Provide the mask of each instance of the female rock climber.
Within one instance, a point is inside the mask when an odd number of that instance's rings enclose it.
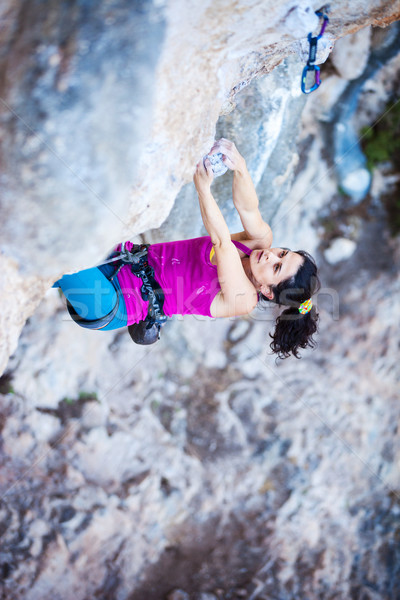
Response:
[[[312,296],[319,288],[316,263],[307,252],[272,247],[272,231],[260,214],[258,198],[244,159],[231,141],[223,138],[215,142],[208,156],[220,155],[225,165],[233,171],[232,200],[239,214],[244,231],[232,235],[211,192],[214,175],[209,157],[197,163],[194,179],[202,217],[208,236],[188,240],[140,246],[127,242],[117,247],[105,265],[62,277],[55,285],[63,290],[71,316],[81,325],[88,328],[109,330],[127,326],[134,341],[145,344],[154,342],[166,316],[190,314],[204,315],[210,317],[231,317],[250,314],[259,301],[270,301],[289,307],[278,316],[270,348],[283,359],[291,354],[298,358],[299,349],[315,345],[312,335],[316,332],[318,316],[311,300]]]

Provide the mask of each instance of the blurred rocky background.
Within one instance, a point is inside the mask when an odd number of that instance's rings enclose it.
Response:
[[[322,86],[307,97],[300,92],[300,76],[308,55],[307,33],[320,31],[315,2],[204,1],[3,1],[0,8],[0,163],[1,208],[0,301],[1,347],[0,598],[8,600],[112,600],[334,600],[397,600],[400,596],[399,319],[400,64],[399,1],[330,2],[329,25],[319,46]],[[263,214],[271,222],[276,243],[314,253],[321,268],[322,288],[317,299],[321,319],[317,350],[304,352],[301,360],[278,361],[269,353],[268,334],[276,310],[255,311],[249,318],[221,320],[178,317],[168,322],[154,347],[134,346],[125,331],[91,333],[72,324],[56,291],[48,288],[61,273],[96,264],[119,239],[163,240],[204,234],[191,179],[195,164],[220,135],[234,140],[245,156],[257,186]],[[212,186],[232,230],[240,228],[230,200],[231,175],[227,173]]]

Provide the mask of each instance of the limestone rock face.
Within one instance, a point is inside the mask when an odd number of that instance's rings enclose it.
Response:
[[[337,99],[350,83],[329,60],[321,66],[323,85],[307,99],[299,93],[304,57],[301,50],[310,26],[318,31],[313,2],[201,2],[172,0],[137,3],[101,2],[48,2],[46,12],[35,2],[5,2],[0,6],[2,89],[1,237],[0,276],[2,365],[12,355],[0,384],[0,573],[4,600],[102,599],[107,600],[217,600],[391,598],[399,597],[399,530],[398,349],[400,244],[398,238],[390,238],[380,197],[391,176],[382,167],[374,173],[371,197],[354,214],[338,191],[327,136],[320,133]],[[278,309],[271,306],[240,319],[175,318],[168,322],[158,343],[150,347],[134,346],[125,331],[93,332],[76,327],[51,284],[61,272],[96,263],[118,239],[142,234],[147,242],[203,234],[191,179],[194,165],[217,135],[233,138],[249,163],[265,217],[272,223],[276,244],[310,250],[320,265],[322,288],[316,300],[321,318],[317,350],[304,352],[302,360],[277,361],[269,353],[269,332]],[[331,3],[328,45],[367,26],[387,25],[399,16],[399,2],[337,2]],[[356,122],[366,126],[379,118],[389,97],[399,97],[400,54],[367,83]],[[230,203],[230,173],[214,182],[213,189],[232,231],[241,227]],[[324,251],[342,239],[352,240],[352,254],[332,265],[324,259]]]
[[[354,34],[340,39],[333,50],[331,57],[332,62],[342,78],[349,80],[355,79],[362,74],[366,66],[369,56],[371,32],[370,27],[365,27]]]
[[[57,278],[61,273],[96,263],[122,236],[135,236],[164,222],[183,183],[190,181],[195,163],[210,147],[219,115],[228,109],[238,91],[255,78],[273,70],[287,55],[298,52],[298,44],[318,23],[312,3],[286,1],[224,2],[171,0],[167,2],[149,1],[132,6],[118,0],[94,3],[84,1],[70,10],[69,2],[21,2],[2,3],[1,57],[1,166],[0,177],[2,214],[1,225],[2,255],[16,261],[22,277],[32,276]],[[398,17],[399,2],[351,2],[339,0],[331,4],[328,38],[332,40],[371,24],[386,25]],[[8,316],[14,309],[2,296],[1,313],[7,316],[7,331],[1,337],[10,341],[1,348],[3,370],[10,351],[15,348],[21,324]],[[15,286],[16,305],[31,304],[19,285]]]
[[[7,356],[14,350],[23,323],[36,307],[34,290],[41,286],[43,293],[63,272],[96,262],[117,238],[128,211],[128,195],[143,142],[150,129],[155,72],[165,30],[162,5],[151,1],[133,6],[119,1],[93,3],[84,1],[72,8],[69,2],[12,2],[1,5],[0,94],[1,143],[0,147],[1,233],[1,260],[6,266],[0,277],[2,325],[0,371],[4,369]],[[17,267],[18,276],[6,282],[5,273]]]

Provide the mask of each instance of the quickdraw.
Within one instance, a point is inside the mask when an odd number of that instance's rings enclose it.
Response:
[[[317,51],[318,40],[322,37],[329,21],[328,17],[322,12],[317,12],[315,13],[318,17],[323,18],[323,23],[320,32],[317,36],[313,37],[311,33],[308,34],[308,41],[310,45],[309,52],[309,57],[307,63],[302,72],[301,85],[301,91],[307,95],[317,89],[321,83],[320,76],[320,68],[315,64]],[[307,77],[310,73],[314,73],[314,82],[312,86],[307,88]]]

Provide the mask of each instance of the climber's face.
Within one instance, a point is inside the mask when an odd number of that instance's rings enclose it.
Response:
[[[249,259],[253,282],[257,290],[267,297],[272,299],[273,295],[271,288],[276,286],[283,281],[290,279],[295,275],[304,262],[304,258],[295,252],[282,248],[271,248],[267,249],[256,249],[251,252]]]

